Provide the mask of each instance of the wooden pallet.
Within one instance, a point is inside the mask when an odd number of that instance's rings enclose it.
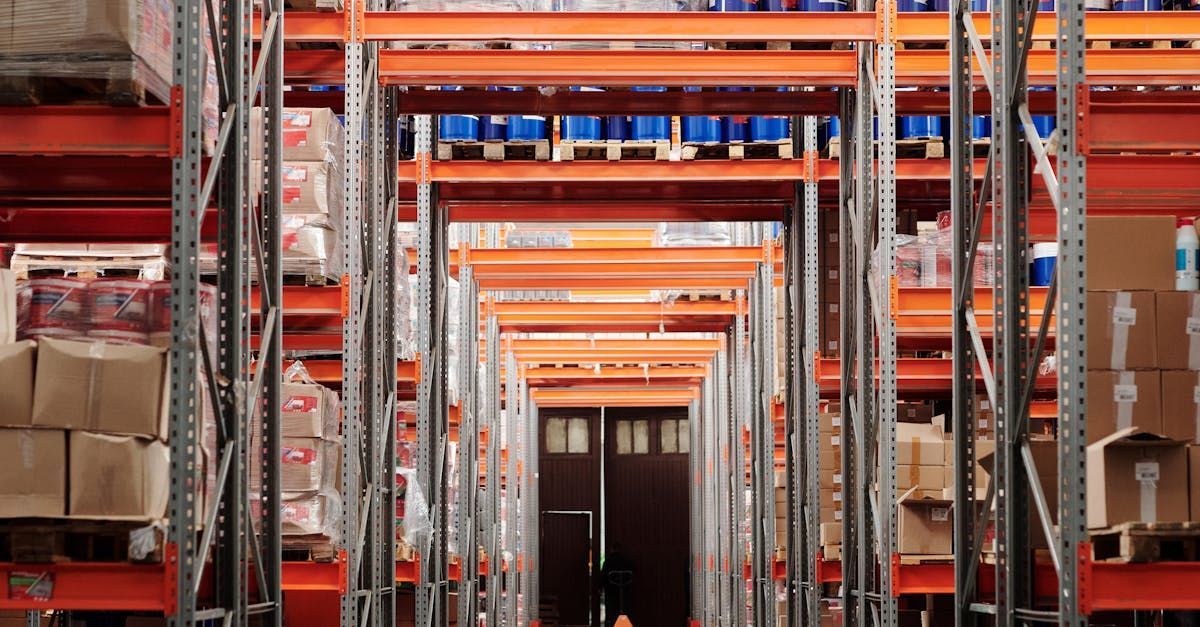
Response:
[[[757,42],[735,41],[716,41],[712,42],[708,42],[708,48],[718,50],[755,50],[786,51],[792,49],[792,43],[785,41],[767,41]]]
[[[437,159],[442,161],[461,160],[476,160],[495,161],[528,160],[545,161],[550,160],[550,140],[531,140],[529,141],[481,142],[474,141],[452,142],[439,141],[437,148]]]
[[[1121,40],[1115,41],[1101,40],[1087,42],[1089,49],[1103,50],[1104,49],[1172,49],[1172,41],[1168,40]]]
[[[55,519],[16,519],[0,523],[0,560],[22,563],[97,562],[122,562],[157,563],[163,560],[164,528],[140,522]]]
[[[924,138],[920,139],[896,139],[896,158],[915,158],[936,159],[945,157],[945,147],[941,138]],[[830,138],[827,150],[829,158],[835,159],[840,158],[840,137]]]
[[[734,300],[732,290],[684,290],[676,292],[672,292],[675,296],[675,300],[683,300],[692,302],[705,301],[730,301]]]
[[[17,105],[60,104],[105,104],[121,106],[140,106],[148,104],[161,104],[147,89],[143,82],[130,78],[91,78],[36,76],[0,76],[0,105]]]
[[[640,141],[596,141],[568,140],[560,143],[560,151],[559,160],[564,161],[600,160],[615,161],[644,160],[666,161],[670,159],[670,140]]]
[[[681,159],[686,161],[695,160],[725,159],[732,160],[759,159],[792,159],[793,152],[791,139],[774,142],[716,143],[683,143],[681,153]]]
[[[936,555],[921,555],[899,554],[900,565],[942,564],[949,563],[953,563],[955,558],[954,554]]]
[[[1169,561],[1196,561],[1200,556],[1200,522],[1180,522],[1176,523],[1126,523],[1109,528],[1090,532],[1094,561],[1123,563]]]
[[[338,556],[338,549],[326,535],[301,535],[297,536],[285,535],[282,539],[281,549],[283,561],[295,561],[318,562],[326,563],[336,561]]]
[[[977,139],[972,139],[972,152],[974,157],[979,158],[984,158],[988,156],[991,148],[991,138],[979,138]]]

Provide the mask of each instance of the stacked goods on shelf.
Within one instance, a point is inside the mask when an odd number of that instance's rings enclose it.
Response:
[[[775,555],[777,559],[786,559],[787,549],[789,542],[787,520],[788,503],[787,498],[787,476],[785,470],[774,470],[774,506],[775,528]]]
[[[83,278],[95,278],[99,276],[124,277],[135,277],[141,279],[161,279],[165,277],[169,261],[166,246],[157,244],[34,244],[22,243],[16,245],[11,261],[11,266],[18,278],[31,278],[43,276],[62,275]]]
[[[505,248],[571,248],[573,244],[570,231],[566,229],[558,229],[552,230],[521,227],[511,227],[506,230],[504,244]],[[510,292],[502,292],[496,295],[496,300],[558,300],[565,301],[570,300],[570,290],[522,290]]]
[[[29,104],[100,99],[115,104],[144,104],[150,95],[160,103],[168,103],[172,83],[174,7],[171,3],[139,0],[7,0],[3,10],[8,22],[0,38],[0,101],[9,104]],[[214,146],[218,124],[216,74],[210,49],[208,56],[203,113],[203,129],[206,147]],[[207,46],[211,40],[207,33],[201,38]]]
[[[843,514],[841,497],[842,491],[841,438],[842,420],[839,406],[832,402],[827,409],[819,414],[819,461],[820,517],[820,538],[821,550],[825,559],[830,560],[840,559],[841,553],[842,524]]]
[[[1088,527],[1096,529],[1145,524],[1182,522],[1194,519],[1188,504],[1196,500],[1194,484],[1189,495],[1189,443],[1196,443],[1200,356],[1195,339],[1200,331],[1194,312],[1200,312],[1200,293],[1174,291],[1176,223],[1172,216],[1089,217],[1087,228],[1089,250],[1103,253],[1088,255],[1088,442]]]
[[[29,561],[96,559],[159,560],[169,486],[169,451],[167,439],[168,376],[166,344],[170,329],[169,282],[116,279],[35,279],[16,283],[8,270],[0,272],[0,311],[13,312],[14,330],[1,338],[18,342],[0,344],[0,377],[6,382],[0,406],[0,452],[16,462],[0,469],[0,517],[27,519],[8,523],[9,549]],[[211,480],[197,486],[197,524],[201,523],[214,477],[215,417],[205,395],[198,410],[202,434],[196,462]],[[210,339],[215,335],[215,299],[202,291],[201,306],[202,330]],[[103,535],[107,546],[120,543],[111,553],[94,550],[100,543],[66,542],[83,534]]]
[[[343,128],[336,115],[329,108],[285,108],[282,114],[282,134],[283,152],[281,200],[282,204],[282,271],[285,277],[299,277],[307,284],[324,284],[341,276],[343,208],[343,179],[340,164],[343,159]],[[251,115],[251,170],[262,170],[264,152],[261,108],[254,108]],[[217,260],[215,245],[204,245],[200,261],[201,273],[215,273]],[[250,280],[257,280],[255,261],[251,258]],[[262,190],[257,187],[251,190],[251,197],[257,199]]]
[[[662,222],[655,234],[654,247],[682,247],[729,246],[733,244],[731,225],[727,222]],[[714,297],[728,300],[731,296],[727,290],[708,291],[704,290],[653,290],[651,297],[661,302],[672,302],[680,298],[695,300]]]
[[[818,329],[820,351],[824,356],[834,357],[839,354],[840,342],[840,232],[840,219],[837,211],[822,211],[819,228],[818,257],[819,292]]]

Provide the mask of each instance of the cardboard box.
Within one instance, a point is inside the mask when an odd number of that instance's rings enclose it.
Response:
[[[1189,474],[1189,493],[1190,515],[1189,517],[1191,521],[1200,521],[1200,446],[1188,446]]]
[[[39,342],[32,416],[32,424],[38,426],[157,437],[166,436],[166,354],[163,348],[60,340],[47,338]]]
[[[928,423],[932,421],[934,414],[932,405],[924,402],[901,401],[897,403],[897,422]]]
[[[989,478],[991,465],[981,463],[986,458],[990,458],[995,452],[996,441],[992,440],[975,440],[975,485],[977,491],[981,490],[986,491]],[[945,440],[944,451],[945,462],[944,467],[944,489],[951,490],[955,487],[954,448],[954,440]]]
[[[1157,367],[1162,369],[1181,370],[1200,370],[1200,293],[1167,291],[1156,293],[1156,305]]]
[[[1160,372],[1161,382],[1161,396],[1162,426],[1160,434],[1168,438],[1193,443],[1200,443],[1200,403],[1196,403],[1200,395],[1200,372],[1189,370],[1165,370]]]
[[[840,523],[843,518],[842,510],[832,507],[826,507],[824,506],[820,508],[820,523]]]
[[[941,490],[945,487],[944,480],[944,472],[945,468],[944,464],[932,465],[910,465],[898,464],[896,468],[896,487],[899,491],[914,488],[922,490]]]
[[[0,394],[0,426],[32,426],[32,415],[34,388],[34,376],[36,344],[32,339],[8,344],[0,344],[0,379],[3,383],[3,394]]]
[[[897,423],[896,461],[897,465],[931,465],[940,466],[944,464],[944,417],[939,416],[935,422],[923,424],[913,423]]]
[[[1088,369],[1134,370],[1155,368],[1158,361],[1157,354],[1155,293],[1146,291],[1089,291],[1087,295],[1086,313],[1088,321],[1087,346]]]
[[[841,490],[843,475],[840,469],[840,462],[836,465],[822,463],[819,473],[820,477],[820,488],[832,490]],[[822,462],[824,461],[824,457],[822,457]]]
[[[900,497],[897,503],[898,510],[897,527],[897,549],[899,553],[913,555],[945,555],[953,552],[952,541],[953,519],[951,511],[954,502],[940,499],[914,499],[915,488]]]
[[[55,429],[3,428],[0,432],[0,458],[7,461],[0,465],[0,518],[37,517],[60,517],[66,514],[66,491],[67,447],[66,432]]]
[[[281,504],[280,521],[282,535],[288,536],[303,535],[317,535],[334,536],[338,529],[336,518],[340,513],[340,509],[335,506],[337,499],[336,494],[290,493],[286,492],[281,494]]]
[[[335,444],[316,438],[281,438],[280,486],[282,491],[293,492],[310,492],[330,488],[336,484],[338,456],[338,448]]]
[[[320,384],[298,383],[283,383],[280,390],[281,408],[281,433],[282,437],[322,438],[328,440],[338,440],[339,409],[337,394]]]
[[[840,434],[824,434],[819,436],[819,451],[820,459],[833,458],[835,457],[840,459],[841,453],[841,438]]]
[[[284,214],[318,214],[327,215],[336,221],[341,219],[343,203],[342,176],[337,166],[329,162],[285,161],[282,168],[282,179],[281,195]]]
[[[281,114],[282,121],[281,132],[283,147],[283,160],[288,161],[308,161],[341,160],[344,156],[344,130],[333,111],[327,108],[285,107]],[[265,136],[262,126],[262,107],[254,107],[251,112],[250,128],[251,158],[257,160],[264,160],[264,149],[263,140]]]
[[[1128,522],[1180,522],[1189,520],[1188,487],[1188,452],[1185,444],[1128,428],[1116,432],[1088,446],[1087,453],[1087,511],[1089,528],[1106,528]]]
[[[818,417],[819,421],[819,432],[822,434],[840,434],[842,423],[842,418],[839,413],[821,412]]]
[[[1087,219],[1087,271],[1088,288],[1096,290],[1143,290],[1166,291],[1174,289],[1175,220],[1174,216],[1092,216]]]
[[[156,520],[165,516],[169,493],[169,448],[159,440],[78,431],[69,433],[69,485],[68,514],[73,517],[141,520]]]
[[[1158,371],[1124,371],[1088,370],[1087,375],[1087,426],[1089,443],[1094,443],[1119,430],[1129,427],[1136,427],[1140,432],[1161,433],[1162,427],[1160,375]]]
[[[819,534],[820,544],[824,546],[842,544],[842,525],[839,523],[821,523]]]

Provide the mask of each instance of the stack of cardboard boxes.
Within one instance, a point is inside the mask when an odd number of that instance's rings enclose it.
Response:
[[[340,483],[341,445],[339,437],[340,407],[336,393],[318,384],[310,382],[284,382],[281,391],[281,455],[280,478],[282,497],[281,526],[283,534],[283,546],[291,548],[307,548],[328,547],[337,542],[341,504],[338,487]]]
[[[1133,216],[1125,217],[1095,217],[1088,219],[1087,294],[1088,337],[1087,346],[1088,510],[1089,528],[1103,528],[1130,522],[1177,522],[1197,519],[1199,481],[1189,482],[1189,456],[1193,473],[1200,468],[1197,444],[1200,401],[1200,293],[1174,291],[1174,275],[1176,226],[1174,217]]]
[[[841,454],[842,421],[839,405],[832,403],[818,416],[819,424],[819,457],[818,461],[820,498],[820,543],[824,558],[828,560],[839,559],[841,554],[841,529],[843,516],[842,503],[842,477]]]

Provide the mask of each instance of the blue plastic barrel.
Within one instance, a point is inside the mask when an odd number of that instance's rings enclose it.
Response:
[[[480,133],[482,141],[503,141],[507,139],[507,131],[509,116],[505,115],[486,115],[481,117],[480,124]],[[486,91],[517,91],[521,88],[511,87],[487,86]]]
[[[629,138],[630,116],[606,116],[604,120],[604,132],[605,138],[609,141],[623,141]]]
[[[726,143],[734,143],[743,142],[747,140],[749,136],[749,116],[742,115],[740,116],[722,116],[721,121],[721,142]],[[733,92],[749,91],[748,87],[718,87],[716,91]]]
[[[773,12],[797,11],[797,4],[796,0],[762,0],[759,4],[759,10]]]
[[[777,142],[786,138],[790,135],[790,119],[786,116],[752,116],[749,121],[750,141],[755,142]],[[775,92],[787,92],[787,87],[776,87]]]
[[[714,143],[720,141],[721,121],[720,116],[713,116],[682,116],[681,121],[681,141],[692,143]],[[701,92],[702,88],[693,86],[689,86],[682,89],[687,92]]]
[[[928,0],[898,0],[897,9],[900,12],[924,12],[928,10]]]
[[[584,116],[563,116],[561,120],[561,139],[565,141],[598,141],[603,139],[603,133],[601,116]],[[595,87],[573,87],[569,90],[581,92],[598,92],[603,90]]]
[[[754,11],[758,10],[758,0],[709,0],[709,11],[728,12]]]
[[[670,118],[666,116],[631,116],[629,130],[629,138],[633,141],[653,141],[670,139]],[[639,92],[665,92],[667,87],[657,86],[632,86],[630,91]]]
[[[838,12],[847,10],[847,2],[844,0],[800,0],[798,11],[818,12]]]
[[[902,139],[938,137],[942,136],[941,118],[936,116],[901,116],[899,119],[899,129],[898,137]]]
[[[478,115],[459,115],[440,115],[438,119],[438,140],[447,142],[460,141],[478,141],[480,132],[480,121]],[[442,86],[441,91],[463,91],[462,86]]]
[[[840,137],[840,122],[838,116],[830,116],[827,120],[825,124],[819,125],[818,130],[818,145],[823,148],[828,145],[828,143],[831,139]]]
[[[1113,11],[1159,11],[1163,10],[1162,0],[1114,0],[1112,6]]]
[[[973,116],[972,121],[972,139],[979,139],[990,138],[992,133],[991,116]]]
[[[531,115],[509,115],[506,140],[511,141],[526,141],[543,140],[547,138],[545,116]]]

